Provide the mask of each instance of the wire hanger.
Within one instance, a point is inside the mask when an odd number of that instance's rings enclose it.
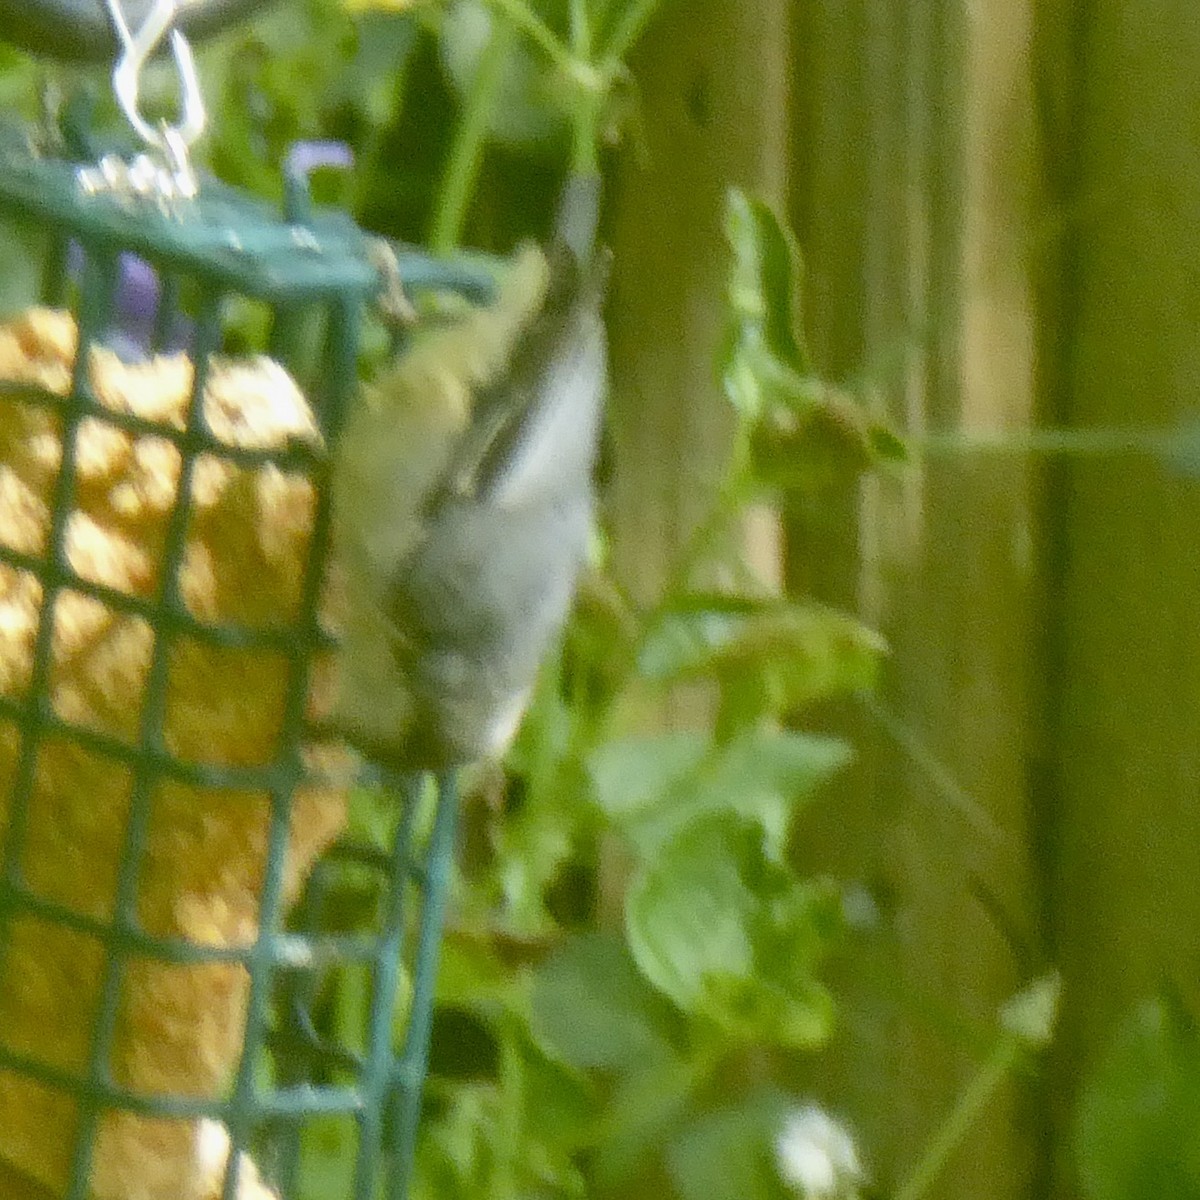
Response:
[[[119,0],[105,0],[122,47],[113,75],[114,92],[124,115],[145,143],[164,152],[173,160],[181,150],[185,152],[203,132],[207,117],[191,47],[182,33],[173,27],[179,6],[175,0],[157,0],[136,32],[131,31]],[[138,106],[142,72],[168,30],[172,53],[179,76],[181,95],[181,119],[174,127],[162,122],[155,128],[142,117]]]

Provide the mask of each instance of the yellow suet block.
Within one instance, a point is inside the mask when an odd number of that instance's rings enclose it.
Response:
[[[208,454],[197,461],[191,483],[193,507],[179,579],[182,599],[195,617],[252,628],[295,618],[312,529],[316,493],[310,479],[270,466],[248,468]],[[271,810],[266,793],[207,790],[162,780],[155,784],[137,896],[137,916],[147,932],[222,947],[246,946],[256,935]],[[226,1092],[241,1051],[249,977],[238,964],[182,966],[128,957],[110,1066],[115,1082],[136,1092],[216,1097]],[[101,419],[88,418],[77,433],[77,498],[65,532],[68,561],[79,577],[151,601],[159,584],[163,546],[181,475],[180,451],[164,438],[132,435]],[[64,737],[47,736],[38,750],[20,870],[36,895],[95,919],[111,920],[133,781],[130,768]],[[258,649],[219,648],[180,634],[170,643],[164,737],[169,752],[190,763],[248,766],[271,762],[278,753],[289,672],[286,658]],[[0,1045],[65,1072],[85,1072],[106,954],[99,940],[28,915],[17,914],[0,978]],[[50,696],[56,714],[135,745],[156,633],[146,622],[68,588],[54,604]],[[91,1173],[96,1200],[204,1200],[218,1194],[229,1144],[223,1129],[211,1123],[110,1114],[101,1123]],[[46,555],[53,488],[62,455],[59,414],[23,400],[0,400],[0,543],[28,556]],[[78,1117],[73,1097],[0,1070],[0,1198],[63,1192]],[[321,437],[305,399],[282,367],[262,359],[212,362],[204,400],[209,426],[218,439],[233,446],[281,447],[297,440],[319,445]],[[184,354],[131,365],[96,347],[89,364],[94,391],[105,407],[183,428],[193,366]],[[39,308],[0,328],[0,377],[67,393],[75,351],[75,327],[68,315]],[[0,564],[0,694],[19,699],[29,687],[43,589],[34,575]],[[346,786],[309,786],[295,795],[285,876],[285,899],[294,900],[313,862],[338,834],[346,817]],[[7,823],[22,737],[15,726],[0,720],[0,833]],[[311,747],[308,754],[327,778],[349,779],[349,761],[337,747]],[[318,715],[328,709],[333,682],[328,662],[314,663],[309,707]],[[271,1195],[246,1162],[238,1191],[244,1200]]]

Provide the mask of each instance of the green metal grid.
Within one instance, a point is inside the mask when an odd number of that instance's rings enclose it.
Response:
[[[235,1195],[239,1155],[251,1148],[270,1185],[286,1200],[296,1195],[302,1168],[301,1139],[309,1122],[340,1113],[357,1123],[358,1146],[351,1194],[357,1199],[406,1196],[426,1067],[437,957],[455,833],[457,796],[452,776],[437,780],[433,825],[422,842],[413,831],[423,779],[386,779],[397,813],[391,849],[349,844],[336,846],[314,872],[295,928],[285,928],[280,896],[293,793],[305,776],[301,750],[312,735],[304,716],[310,661],[326,643],[317,612],[330,532],[326,460],[310,447],[266,451],[228,447],[207,429],[201,404],[210,355],[220,349],[224,303],[237,293],[265,302],[273,313],[271,349],[283,355],[298,308],[321,312],[326,332],[320,372],[304,386],[327,443],[335,439],[355,382],[361,317],[378,284],[360,232],[342,213],[310,213],[292,188],[292,221],[259,202],[212,183],[193,201],[174,207],[80,190],[74,163],[38,153],[21,130],[0,130],[0,211],[37,222],[50,233],[45,301],[65,302],[67,245],[76,241],[87,256],[76,307],[79,340],[70,395],[63,397],[21,386],[19,399],[55,408],[63,447],[44,559],[0,548],[0,561],[37,576],[43,589],[30,684],[21,699],[0,695],[0,719],[19,726],[21,741],[0,865],[0,979],[14,918],[29,915],[98,940],[105,948],[104,975],[86,1072],[65,1072],[6,1047],[0,1030],[0,1068],[76,1097],[79,1114],[67,1200],[85,1200],[98,1124],[112,1110],[177,1119],[213,1118],[227,1125],[233,1148],[222,1197]],[[245,466],[270,462],[312,479],[318,499],[298,616],[287,625],[265,630],[203,623],[188,612],[177,585],[191,510],[191,476],[201,454]],[[170,778],[199,788],[256,790],[271,795],[271,816],[257,940],[248,948],[219,948],[146,933],[136,918],[138,884],[156,785]],[[125,969],[134,956],[171,964],[240,963],[251,979],[240,1067],[226,1096],[207,1099],[133,1092],[117,1083],[109,1067]],[[182,467],[162,554],[158,595],[150,602],[93,583],[71,570],[65,549],[66,522],[76,503],[76,431],[90,416],[124,430],[168,440],[180,453]],[[131,770],[133,784],[111,922],[96,920],[36,894],[21,870],[38,748],[48,736],[64,737]],[[290,681],[277,756],[263,767],[235,768],[180,761],[167,751],[163,734],[170,646],[183,636],[214,646],[260,649],[287,655]],[[167,330],[183,282],[199,290],[191,352],[195,372],[186,425],[182,430],[109,410],[92,394],[86,370],[88,351],[110,324],[120,253],[140,255],[164,281],[157,331]],[[54,601],[67,588],[150,623],[156,634],[136,745],[66,721],[54,711],[49,692]],[[318,1028],[301,986],[281,1012],[278,998],[300,962],[326,969],[365,963],[372,980],[361,1050],[339,1044]],[[371,931],[323,931],[322,894],[342,867],[373,871],[382,902]],[[487,292],[491,275],[479,262],[441,263],[411,250],[400,257],[408,286],[450,287],[472,296]],[[404,1044],[394,1049],[394,1012],[406,957],[412,983]],[[272,1086],[263,1087],[262,1062],[273,1062]]]

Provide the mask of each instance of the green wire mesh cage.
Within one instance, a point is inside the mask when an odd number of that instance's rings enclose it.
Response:
[[[96,185],[70,154],[45,153],[21,130],[0,139],[0,210],[46,231],[45,306],[72,314],[76,340],[54,365],[59,385],[28,377],[0,387],[0,1195],[229,1197],[306,1195],[306,1156],[314,1129],[351,1131],[350,1171],[326,1195],[405,1196],[427,1057],[436,958],[454,835],[454,780],[392,780],[376,838],[344,834],[351,783],[321,735],[318,700],[327,664],[327,454],[354,386],[363,312],[379,286],[362,234],[344,214],[308,211],[303,187],[293,178],[287,215],[212,182],[178,205]],[[258,305],[261,348],[297,379],[314,425],[257,422],[219,394],[231,385],[228,316]],[[154,270],[159,286],[145,360],[128,363],[111,349],[121,272],[131,260]],[[400,263],[408,285],[486,289],[483,275],[433,262],[414,252]],[[136,402],[135,394],[162,362],[185,363],[169,404]],[[338,972],[354,982],[359,1027],[322,1010]],[[8,337],[42,369],[49,351],[27,327]],[[155,358],[184,328],[185,354]],[[358,897],[354,920],[339,911],[348,892]],[[111,563],[130,559],[137,568],[113,575]]]

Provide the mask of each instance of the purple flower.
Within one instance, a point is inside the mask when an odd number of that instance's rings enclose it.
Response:
[[[153,347],[155,328],[162,299],[162,288],[157,272],[147,261],[130,252],[121,252],[117,259],[118,276],[113,295],[109,323],[102,340],[126,359],[146,358]],[[187,348],[191,341],[193,325],[181,312],[172,315],[161,350],[170,353]],[[72,279],[78,281],[83,277],[87,258],[85,249],[73,239],[68,246],[68,271]]]
[[[352,169],[355,161],[353,151],[347,143],[333,140],[301,140],[290,145],[285,161],[285,173],[290,176],[307,176],[313,171],[320,168]]]

